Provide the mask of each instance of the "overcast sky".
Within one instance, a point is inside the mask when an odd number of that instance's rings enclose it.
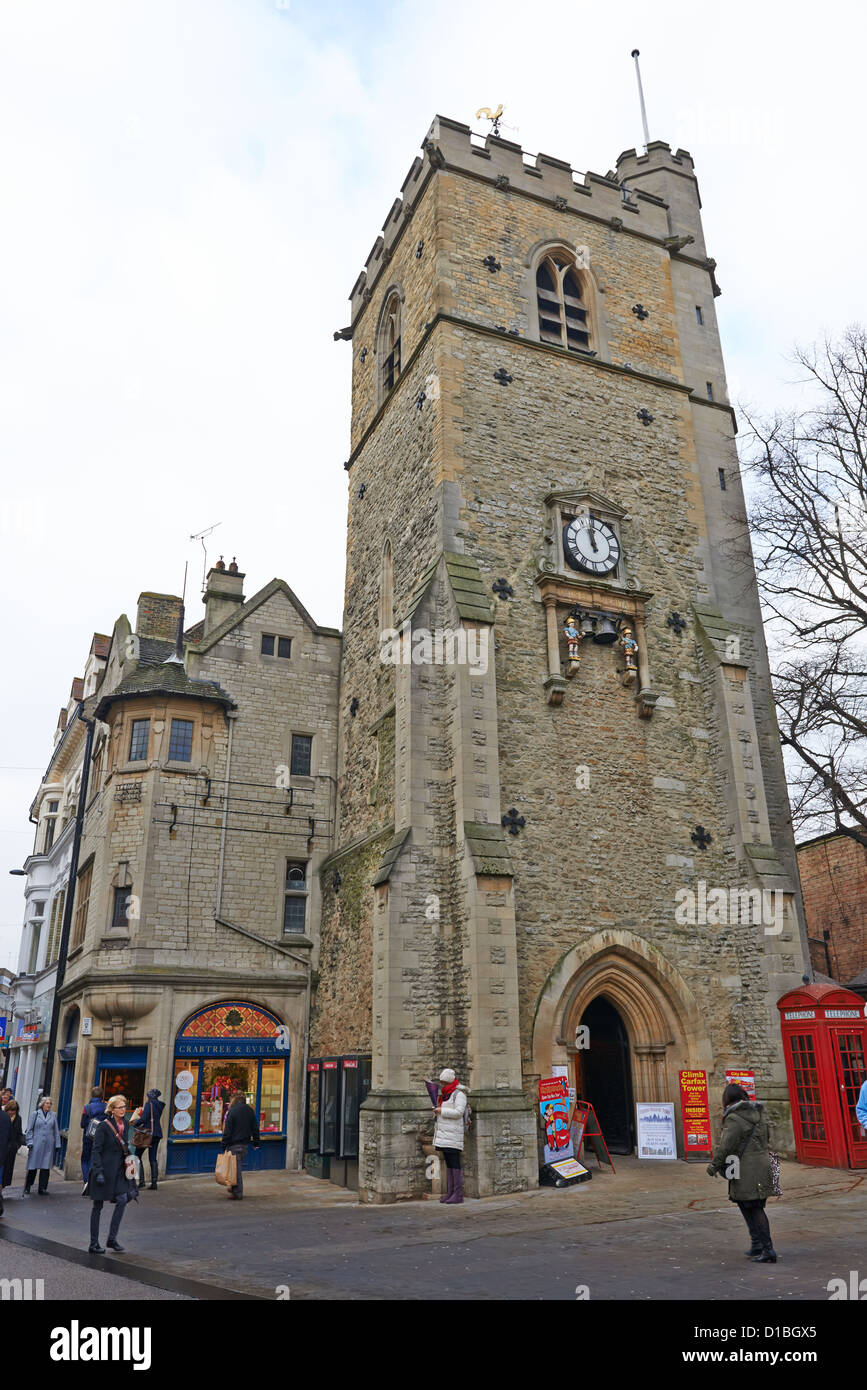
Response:
[[[504,101],[511,139],[601,174],[642,137],[630,49],[640,47],[651,135],[692,151],[700,182],[707,240],[724,296],[717,301],[732,395],[769,408],[792,400],[790,347],[864,318],[864,182],[856,132],[863,129],[862,10],[833,0],[820,7],[732,2],[712,13],[628,4],[543,9],[509,0],[353,4],[302,0],[66,0],[6,0],[0,13],[0,160],[2,275],[0,314],[0,440],[4,469],[0,516],[4,563],[5,712],[0,753],[0,966],[16,963],[24,880],[8,877],[32,848],[27,812],[48,758],[58,711],[83,668],[93,630],[109,632],[121,611],[133,616],[141,589],[178,592],[189,559],[188,621],[198,620],[203,550],[188,537],[218,522],[207,558],[238,556],[249,596],[276,574],[286,579],[319,623],[341,624],[350,346],[331,337],[348,319],[347,297],[435,112],[473,124],[476,108]]]

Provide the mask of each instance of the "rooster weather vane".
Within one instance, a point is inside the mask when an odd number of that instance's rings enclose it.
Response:
[[[497,138],[500,134],[501,121],[504,111],[504,107],[501,102],[495,111],[488,107],[481,107],[476,113],[476,120],[484,118],[491,122],[491,134]],[[517,131],[518,128],[506,126],[505,129],[511,129]]]

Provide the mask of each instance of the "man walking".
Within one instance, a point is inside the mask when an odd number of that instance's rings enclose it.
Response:
[[[236,1184],[228,1190],[229,1199],[241,1200],[243,1195],[242,1167],[250,1142],[256,1150],[261,1140],[255,1113],[247,1102],[243,1092],[237,1092],[232,1099],[227,1113],[222,1136],[222,1147],[235,1155],[236,1161]]]

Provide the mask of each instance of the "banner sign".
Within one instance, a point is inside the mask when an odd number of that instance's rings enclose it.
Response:
[[[567,1079],[561,1076],[541,1079],[538,1084],[539,1106],[545,1137],[543,1163],[549,1163],[574,1156],[569,1123],[569,1101]]]
[[[638,1155],[639,1159],[664,1160],[677,1160],[677,1155],[674,1108],[674,1104],[669,1102],[636,1103],[636,1111],[638,1142]]]
[[[39,1029],[39,1023],[28,1024],[22,1019],[18,1019],[16,1034],[16,1041],[25,1044],[34,1043],[38,1041]]]
[[[7,1040],[7,1016],[0,1016],[0,1045],[5,1045]]]
[[[683,1070],[679,1071],[684,1142],[685,1153],[712,1153],[712,1146],[706,1072],[699,1070]]]
[[[726,1080],[726,1084],[732,1084],[741,1086],[747,1093],[750,1099],[754,1101],[756,1097],[755,1079],[754,1072],[750,1070],[726,1070],[725,1074]]]

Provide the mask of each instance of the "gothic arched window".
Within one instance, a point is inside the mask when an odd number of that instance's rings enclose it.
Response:
[[[380,399],[384,400],[393,388],[400,374],[401,368],[401,300],[398,291],[393,291],[388,298],[381,315],[377,347],[379,366]]]
[[[581,276],[573,260],[565,252],[557,251],[548,254],[539,265],[536,275],[536,289],[540,340],[576,351],[590,351],[590,314]]]

